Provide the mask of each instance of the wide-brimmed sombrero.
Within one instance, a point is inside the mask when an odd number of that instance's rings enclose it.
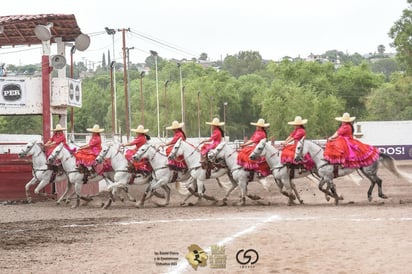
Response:
[[[131,129],[132,132],[141,133],[146,133],[150,130],[149,129],[145,129],[143,125],[139,125],[136,129]]]
[[[300,116],[296,116],[294,120],[295,121],[291,121],[287,123],[290,125],[302,125],[306,124],[308,120],[306,119],[302,119],[302,117]]]
[[[267,127],[271,124],[268,123],[265,123],[265,120],[261,118],[256,122],[257,123],[251,122],[250,124],[255,126],[262,127]]]
[[[183,123],[179,123],[179,122],[175,120],[176,121],[173,121],[171,126],[165,128],[168,130],[178,129],[183,127],[184,123],[182,122]]]
[[[56,126],[53,130],[52,128],[52,131],[62,131],[67,129],[65,128],[63,128],[60,124],[56,124]]]
[[[206,124],[214,126],[222,126],[226,123],[223,122],[220,122],[219,118],[215,118],[211,121],[213,122],[206,122]]]
[[[92,127],[94,128],[87,128],[86,130],[90,132],[97,133],[103,132],[104,130],[105,129],[100,129],[99,125],[97,124],[96,124]]]
[[[351,122],[355,120],[357,118],[355,117],[350,117],[350,114],[346,112],[347,113],[344,113],[342,117],[336,117],[335,120],[343,122]]]

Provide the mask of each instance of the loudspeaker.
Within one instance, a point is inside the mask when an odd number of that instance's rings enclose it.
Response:
[[[66,60],[64,56],[60,55],[55,55],[51,57],[51,64],[54,69],[62,69],[66,64]]]
[[[80,51],[84,51],[89,47],[90,43],[90,37],[88,35],[84,34],[80,34],[75,40],[75,48]]]

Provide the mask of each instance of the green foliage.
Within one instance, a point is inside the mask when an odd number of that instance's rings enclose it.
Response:
[[[403,10],[401,18],[395,22],[388,33],[389,37],[393,39],[392,46],[396,48],[399,62],[406,71],[408,75],[412,74],[412,21],[412,0],[407,0],[408,8]]]
[[[412,77],[407,76],[400,74],[394,74],[390,83],[387,83],[373,90],[373,91],[368,97],[366,103],[366,107],[368,111],[368,115],[367,118],[373,120],[412,120]]]
[[[147,58],[147,66],[151,68],[142,79],[133,65],[129,71],[130,109],[131,123],[129,128],[135,128],[142,123],[150,130],[149,135],[157,136],[157,100],[159,100],[159,128],[161,137],[169,137],[173,134],[164,129],[175,120],[182,121],[182,110],[184,110],[185,129],[188,137],[206,136],[210,134],[210,126],[204,123],[218,117],[221,121],[226,120],[226,134],[233,140],[251,136],[255,129],[250,123],[262,118],[271,124],[268,130],[270,136],[278,140],[286,138],[294,128],[286,123],[298,115],[309,121],[306,127],[309,138],[324,138],[333,134],[338,125],[334,118],[348,112],[359,119],[411,119],[411,79],[392,72],[390,58],[384,58],[371,64],[367,59],[357,65],[351,58],[361,58],[356,55],[348,56],[338,51],[330,51],[325,54],[329,59],[338,55],[341,62],[339,66],[331,62],[308,62],[301,59],[294,60],[287,58],[278,63],[272,61],[265,64],[258,52],[245,51],[233,56],[226,57],[223,65],[224,69],[219,71],[192,61],[181,62],[179,67],[175,61],[168,61],[158,57],[158,81],[156,85],[156,74],[153,55]],[[84,132],[95,124],[99,124],[109,134],[112,130],[112,109],[110,73],[101,67],[91,76],[82,80],[83,102],[82,108],[74,108],[74,116],[75,132]],[[42,134],[41,117],[35,116],[29,119],[19,119],[22,117],[0,117],[0,132],[15,133],[30,132]],[[125,85],[122,70],[116,70],[116,92],[118,128],[124,136],[126,130]],[[84,63],[74,65],[78,73],[85,71]],[[385,83],[385,74],[392,76],[390,83]],[[116,68],[122,68],[122,64],[116,63]],[[378,64],[382,64],[383,69],[379,69]]]

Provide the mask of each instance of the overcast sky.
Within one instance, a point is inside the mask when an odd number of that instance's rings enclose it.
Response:
[[[310,53],[319,54],[335,49],[352,54],[356,52],[361,54],[376,52],[378,45],[383,44],[386,48],[386,52],[395,52],[389,45],[391,41],[387,34],[393,23],[401,17],[403,9],[408,7],[406,0],[393,0],[389,1],[375,0],[251,0],[150,0],[141,1],[121,0],[112,1],[90,0],[16,0],[2,4],[0,15],[39,14],[45,13],[58,14],[74,14],[81,31],[91,36],[91,45],[86,52],[75,52],[75,62],[87,60],[97,63],[102,60],[102,54],[113,49],[112,37],[104,31],[104,27],[116,28],[131,28],[126,37],[127,47],[135,47],[130,52],[130,59],[133,63],[142,62],[150,55],[149,50],[156,50],[160,57],[177,59],[197,57],[203,52],[207,53],[210,60],[217,60],[244,50],[258,51],[264,59],[277,60],[284,56],[307,57]],[[0,48],[0,63],[20,65],[24,64],[41,63],[41,46],[32,46],[24,51],[7,47]],[[121,61],[122,36],[118,32],[115,36],[115,48],[116,60]],[[57,50],[52,46],[52,53]]]

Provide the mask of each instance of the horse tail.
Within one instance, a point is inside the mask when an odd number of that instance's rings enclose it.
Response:
[[[182,195],[186,195],[190,194],[189,190],[185,186],[185,184],[179,181],[176,181],[175,183],[175,187],[178,192]]]
[[[408,174],[399,170],[396,165],[395,160],[393,157],[387,154],[383,153],[379,153],[380,159],[379,159],[381,164],[386,168],[393,174],[400,178],[406,179],[409,183],[412,183],[412,177]]]

